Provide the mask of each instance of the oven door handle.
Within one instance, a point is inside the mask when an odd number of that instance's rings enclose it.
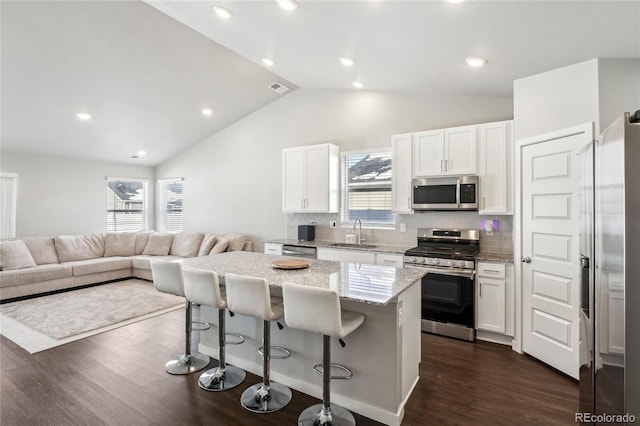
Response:
[[[443,275],[448,275],[453,276],[464,277],[473,279],[475,275],[475,271],[456,270],[441,268],[424,268],[427,272],[427,274],[431,273]]]

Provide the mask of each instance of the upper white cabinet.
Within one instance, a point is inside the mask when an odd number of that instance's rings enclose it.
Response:
[[[339,208],[339,147],[330,143],[283,149],[283,212],[336,213]]]
[[[392,165],[393,169],[392,178],[392,208],[395,213],[412,213],[411,192],[412,166],[413,134],[392,135]]]
[[[414,134],[414,177],[421,177],[449,175],[465,175],[476,174],[477,168],[476,148],[477,144],[477,126],[473,125],[439,130],[419,132]]]
[[[478,172],[479,178],[479,214],[512,214],[513,196],[513,166],[512,155],[513,151],[512,120],[478,125],[479,140],[478,159],[479,168]]]

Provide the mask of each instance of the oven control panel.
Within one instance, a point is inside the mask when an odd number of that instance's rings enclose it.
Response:
[[[462,260],[448,259],[432,258],[416,256],[404,256],[404,264],[407,266],[425,266],[423,267],[433,266],[453,268],[460,269],[468,269],[473,270],[475,267],[475,262]]]

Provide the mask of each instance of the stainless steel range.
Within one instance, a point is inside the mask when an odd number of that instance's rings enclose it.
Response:
[[[456,230],[423,228],[418,230],[418,246],[406,251],[404,258],[404,266],[425,269],[427,273],[422,280],[422,331],[430,332],[470,341],[475,341],[474,285],[475,281],[475,257],[479,251],[479,230]]]

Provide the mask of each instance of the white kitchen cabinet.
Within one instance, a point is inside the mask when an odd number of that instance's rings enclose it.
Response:
[[[372,251],[362,251],[346,249],[335,249],[333,248],[317,247],[317,258],[323,260],[327,260],[343,262],[349,262],[369,264],[375,264],[375,253]]]
[[[283,212],[334,213],[338,212],[339,206],[339,147],[330,143],[283,149]]]
[[[420,177],[458,175],[466,175],[477,174],[477,159],[476,155],[477,145],[477,125],[452,128],[414,133],[414,177]]]
[[[478,262],[477,267],[476,290],[476,329],[509,336],[514,336],[514,324],[515,320],[514,313],[515,306],[513,298],[514,292],[513,265],[501,263],[483,262]],[[485,340],[493,340],[489,338]]]
[[[392,135],[392,165],[393,169],[392,178],[392,210],[396,213],[413,213],[412,204],[412,189],[411,185],[412,171],[413,134]]]
[[[513,151],[512,121],[499,122],[482,124],[478,126],[479,139],[478,158],[479,193],[479,214],[513,214],[513,163],[512,159]]]
[[[402,268],[404,259],[403,255],[399,254],[381,253],[375,253],[375,265],[390,266],[400,268]]]
[[[367,250],[339,249],[333,248],[317,247],[317,259],[346,262],[397,267],[403,267],[403,254],[384,253]]]
[[[264,253],[267,254],[282,255],[283,244],[273,243],[265,243],[264,246]]]

